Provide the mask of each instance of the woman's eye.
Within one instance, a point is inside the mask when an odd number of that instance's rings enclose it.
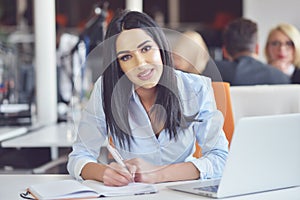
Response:
[[[147,51],[151,50],[152,47],[148,45],[146,46],[144,46],[141,50],[141,52],[146,53],[144,52],[149,52]]]
[[[123,61],[126,61],[130,59],[132,57],[129,55],[123,55],[125,56],[121,56],[119,59]]]

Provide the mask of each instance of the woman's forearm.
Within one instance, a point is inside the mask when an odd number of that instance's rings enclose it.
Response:
[[[155,182],[166,182],[171,181],[190,180],[198,179],[200,178],[200,174],[199,170],[195,167],[193,163],[189,162],[183,162],[185,163],[180,163],[176,164],[168,165],[164,167],[157,171],[158,175],[158,180]]]
[[[108,166],[97,163],[90,162],[85,165],[82,170],[81,173],[82,178],[86,180],[87,179],[92,180],[103,181],[103,174],[105,170],[107,167]]]

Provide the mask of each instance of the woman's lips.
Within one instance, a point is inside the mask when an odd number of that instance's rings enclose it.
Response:
[[[154,71],[154,69],[148,69],[150,70],[146,70],[138,74],[138,78],[145,81],[145,80],[149,80],[153,75]]]

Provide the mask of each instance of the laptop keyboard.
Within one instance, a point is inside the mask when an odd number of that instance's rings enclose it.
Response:
[[[195,188],[193,189],[198,190],[212,192],[216,193],[218,189],[219,185],[215,185],[211,186],[207,186]]]

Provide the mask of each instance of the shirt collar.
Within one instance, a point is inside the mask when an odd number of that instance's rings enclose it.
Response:
[[[286,73],[288,76],[292,76],[295,70],[295,66],[292,64],[287,68]]]

